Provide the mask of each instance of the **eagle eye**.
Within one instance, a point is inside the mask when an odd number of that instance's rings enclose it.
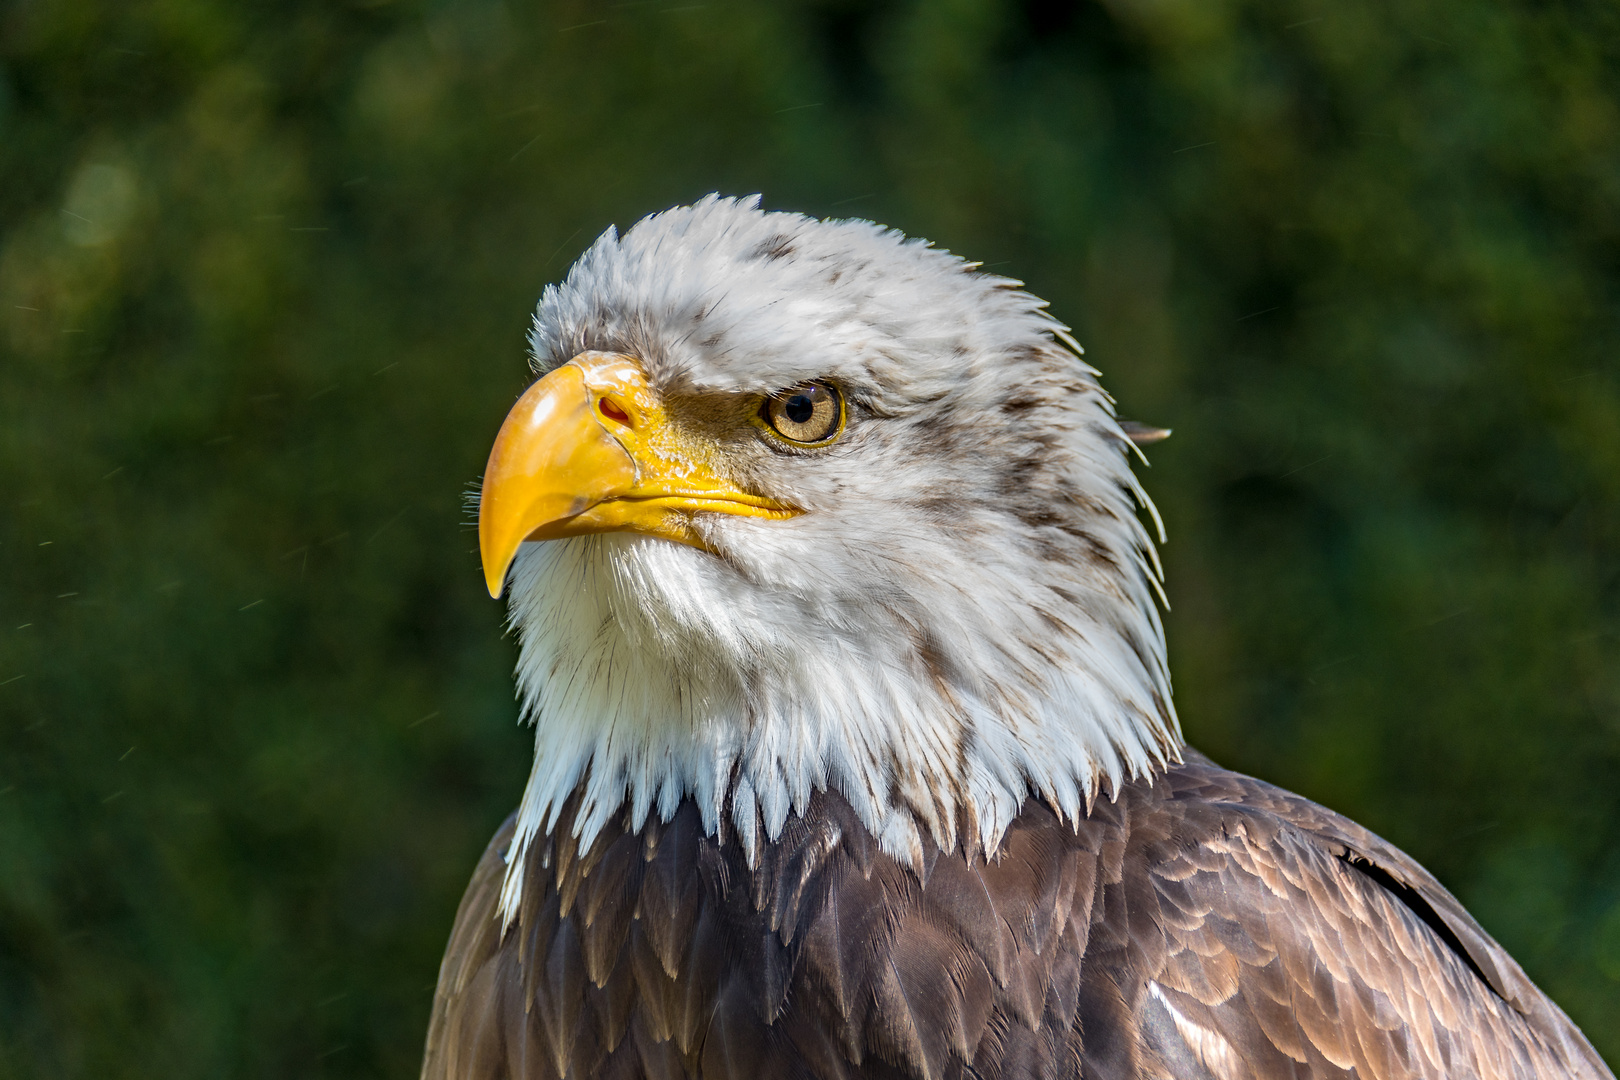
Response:
[[[817,445],[829,442],[840,434],[844,425],[845,413],[842,398],[836,388],[824,382],[808,382],[783,390],[765,400],[760,416],[775,434],[796,445]]]

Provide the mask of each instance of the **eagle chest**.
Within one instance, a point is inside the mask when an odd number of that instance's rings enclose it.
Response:
[[[1038,803],[1027,806],[989,862],[928,847],[917,871],[885,855],[843,800],[819,793],[751,870],[737,841],[703,835],[697,808],[688,802],[669,823],[605,832],[583,856],[567,836],[539,839],[529,857],[521,913],[503,933],[493,911],[513,822],[496,836],[465,899],[440,985],[456,1000],[433,1025],[445,1075],[726,1077],[957,1076],[1075,1076],[1081,1059],[1084,1012],[1116,1006],[1143,939],[1132,932],[1123,829],[1111,805],[1073,831]],[[1087,965],[1088,945],[1101,959]]]
[[[582,853],[566,832],[534,841],[516,917],[503,927],[497,906],[514,822],[492,841],[464,899],[440,975],[424,1078],[776,1080],[780,1078],[1104,1078],[1586,1076],[1560,1037],[1568,1023],[1518,999],[1521,976],[1453,903],[1414,863],[1333,813],[1238,775],[1196,761],[1101,801],[1075,826],[1031,799],[988,861],[928,846],[915,869],[885,854],[841,797],[818,793],[751,868],[735,836],[706,836],[694,803],[637,832],[611,825]],[[1347,845],[1346,836],[1395,869],[1384,870]]]

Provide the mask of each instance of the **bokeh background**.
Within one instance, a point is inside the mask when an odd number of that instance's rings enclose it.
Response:
[[[441,949],[476,854],[519,795],[530,755],[508,680],[515,650],[482,586],[464,496],[526,375],[522,339],[534,298],[602,228],[708,192],[764,192],[767,206],[882,220],[1022,278],[1076,329],[1128,416],[1175,428],[1145,480],[1168,522],[1169,630],[1178,701],[1189,738],[1212,755],[1349,813],[1428,863],[1616,1062],[1620,1055],[1620,7],[1600,0],[989,0],[541,3],[518,0],[5,0],[0,3],[0,1075],[23,1077],[413,1077]]]

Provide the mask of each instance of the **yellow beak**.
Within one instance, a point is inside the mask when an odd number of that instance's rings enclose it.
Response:
[[[537,381],[517,402],[499,430],[485,473],[479,505],[480,551],[490,596],[501,595],[507,572],[522,542],[614,531],[631,531],[704,548],[691,524],[694,513],[713,512],[777,519],[792,517],[796,512],[772,500],[740,491],[720,473],[714,445],[685,435],[671,423],[659,399],[632,358],[614,354],[586,352]]]

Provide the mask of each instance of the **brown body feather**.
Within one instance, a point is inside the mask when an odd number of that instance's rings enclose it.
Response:
[[[886,857],[841,797],[819,793],[751,869],[735,837],[704,837],[694,805],[636,835],[610,825],[584,854],[565,835],[540,838],[530,854],[520,916],[503,930],[496,906],[513,824],[509,819],[485,853],[461,906],[438,982],[423,1080],[575,1078],[781,1080],[797,1077],[1024,1078],[1610,1077],[1582,1035],[1428,873],[1402,853],[1346,819],[1298,797],[1191,756],[1189,763],[1099,802],[1077,829],[1061,823],[1043,803],[1029,801],[990,862],[928,847],[919,872]]]

